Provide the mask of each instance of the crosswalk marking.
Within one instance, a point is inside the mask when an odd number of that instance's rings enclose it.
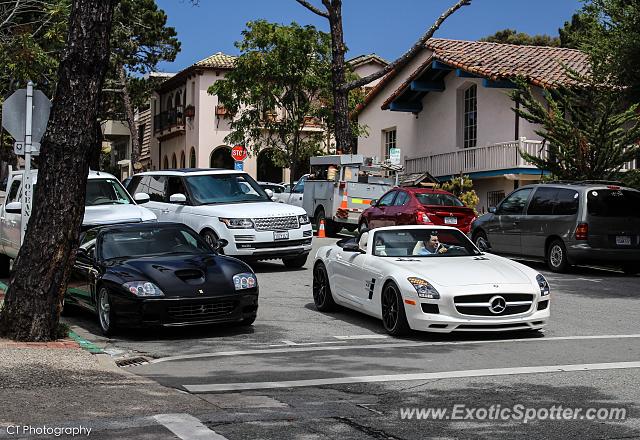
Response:
[[[156,421],[164,426],[182,440],[227,440],[225,437],[208,428],[197,418],[188,414],[182,413],[176,414],[158,414],[153,417]]]

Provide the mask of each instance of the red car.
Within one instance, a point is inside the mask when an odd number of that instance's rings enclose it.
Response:
[[[398,187],[387,192],[378,200],[373,202],[371,207],[365,210],[360,217],[359,226],[360,231],[365,228],[371,229],[379,227],[401,225],[443,225],[456,227],[466,234],[470,231],[471,223],[476,217],[473,209],[464,206],[462,202],[454,195],[446,191],[428,188]]]

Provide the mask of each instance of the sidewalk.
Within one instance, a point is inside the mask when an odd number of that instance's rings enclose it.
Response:
[[[199,398],[183,392],[164,387],[151,380],[134,375],[116,366],[108,355],[91,353],[79,348],[77,343],[68,341],[46,344],[16,343],[0,339],[0,354],[2,373],[0,377],[0,400],[3,404],[0,413],[0,437],[7,432],[6,428],[11,425],[36,425],[41,424],[54,425],[81,424],[87,427],[95,427],[94,431],[108,420],[142,417],[165,413],[199,413],[212,411],[215,407]]]

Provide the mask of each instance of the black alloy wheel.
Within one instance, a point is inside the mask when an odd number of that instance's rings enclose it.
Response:
[[[330,287],[328,275],[325,267],[323,263],[319,263],[314,267],[313,274],[313,297],[317,310],[324,312],[330,312],[336,310],[336,305],[333,299]]]
[[[407,320],[402,297],[398,288],[394,282],[389,282],[383,289],[381,300],[382,316],[384,328],[391,336],[401,336],[407,334],[410,330]]]

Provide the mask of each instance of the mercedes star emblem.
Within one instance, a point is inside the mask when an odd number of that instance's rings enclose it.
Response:
[[[495,296],[490,299],[489,304],[489,308],[491,312],[495,314],[499,314],[503,312],[506,308],[506,300],[501,296]]]

